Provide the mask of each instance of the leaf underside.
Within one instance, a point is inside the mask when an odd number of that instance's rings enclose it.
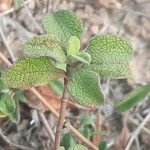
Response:
[[[87,52],[91,55],[92,61],[91,60],[91,65],[83,67],[89,70],[93,70],[97,72],[100,76],[102,78],[108,78],[106,77],[115,78],[129,78],[132,76],[129,68],[128,65],[129,60],[131,59],[133,55],[133,51],[131,43],[128,41],[123,37],[115,35],[103,35],[99,36],[96,36],[90,40],[89,44],[87,48]]]
[[[82,35],[83,31],[83,28],[81,20],[72,12],[68,10],[62,10],[49,14],[44,15],[44,17],[42,19],[42,24],[45,30],[49,36],[55,39],[59,42],[60,42],[62,46],[66,48],[68,41],[71,36],[75,36],[80,39]]]
[[[6,86],[13,88],[27,88],[35,86],[45,85],[48,84],[49,81],[56,79],[63,76],[64,75],[64,71],[55,67],[51,62],[50,58],[45,56],[41,57],[35,58],[24,58],[20,60],[15,64],[7,71],[2,75],[2,79]]]
[[[34,57],[41,56],[49,56],[54,59],[58,62],[61,63],[65,63],[66,61],[66,57],[63,49],[60,45],[58,41],[52,38],[47,35],[42,35],[34,37],[31,41],[27,42],[24,46],[24,51],[26,55]]]
[[[141,86],[137,88],[127,95],[123,100],[116,104],[116,109],[120,112],[126,111],[127,110],[134,106],[139,102],[143,100],[149,93],[150,95],[150,85],[143,85],[145,86]]]
[[[76,100],[81,104],[86,105],[92,107],[97,107],[102,103],[103,103],[104,98],[102,92],[101,93],[100,83],[100,79],[98,74],[97,73],[86,70],[78,69],[71,73],[70,77],[70,81],[68,85],[68,90],[72,98]]]

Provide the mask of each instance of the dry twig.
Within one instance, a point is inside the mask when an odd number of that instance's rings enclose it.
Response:
[[[55,141],[55,137],[53,132],[52,129],[51,129],[49,124],[44,114],[42,114],[44,113],[40,111],[38,112],[40,117],[42,121],[50,136],[52,140],[53,143]]]
[[[147,115],[144,119],[142,123],[140,124],[131,137],[127,145],[125,150],[130,150],[130,148],[133,142],[139,133],[143,128],[145,125],[150,119],[150,113],[148,114]]]

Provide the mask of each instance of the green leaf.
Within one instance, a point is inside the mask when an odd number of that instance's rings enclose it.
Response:
[[[68,90],[73,99],[77,100],[80,104],[87,105],[93,107],[98,107],[102,102],[103,104],[104,98],[102,92],[101,93],[100,80],[99,75],[97,73],[86,70],[78,69],[79,70],[74,70],[70,75],[70,81],[68,85]]]
[[[76,145],[71,147],[67,150],[88,150],[86,147],[80,144],[78,144]]]
[[[61,43],[63,47],[65,47],[66,49],[68,41],[71,36],[75,36],[80,39],[82,35],[83,31],[83,28],[81,20],[72,12],[68,10],[59,10],[59,11],[49,14],[44,15],[44,17],[42,19],[42,24],[45,30],[49,36],[55,39]]]
[[[86,137],[88,139],[90,139],[91,135],[91,129],[89,127],[85,127],[83,130],[83,134],[85,138]]]
[[[83,115],[80,120],[80,128],[82,125],[84,129],[85,126],[91,125],[94,126],[94,124],[93,119],[91,115]]]
[[[91,62],[91,58],[90,54],[89,54],[86,52],[81,52],[76,55],[72,56],[72,59],[83,63],[86,64],[90,64]]]
[[[54,80],[50,82],[50,85],[53,90],[58,94],[61,96],[62,96],[64,88],[64,80],[62,79],[58,79],[60,80]]]
[[[57,41],[53,38],[50,37],[46,35],[42,35],[34,37],[31,41],[27,42],[24,46],[24,51],[26,55],[35,57],[40,56],[49,56],[54,59],[58,62],[62,63],[66,62],[66,57],[63,49],[60,45],[58,41]]]
[[[150,95],[150,85],[146,85],[138,87],[126,96],[123,100],[116,104],[116,109],[120,112],[126,111],[127,110],[134,106],[139,102],[143,100],[149,93]]]
[[[75,36],[71,36],[69,40],[68,45],[67,54],[73,56],[77,54],[78,54],[78,53],[80,49],[80,40]]]
[[[91,55],[92,61],[92,63],[97,64],[101,64],[106,63],[104,64],[119,63],[125,63],[129,61],[132,57],[133,55],[133,51],[131,43],[126,39],[123,37],[116,35],[102,35],[100,36],[96,36],[89,41],[89,46],[88,44],[87,52]]]
[[[2,80],[0,80],[0,90],[4,89],[5,88],[6,88]]]
[[[0,112],[5,115],[8,116],[9,116],[9,117],[14,123],[17,119],[16,104],[15,100],[8,95],[6,94],[2,94],[0,97]]]
[[[60,150],[64,150],[66,149],[62,146],[60,146]]]
[[[0,80],[0,92],[4,93],[8,93],[10,91],[5,85],[1,79]]]
[[[106,150],[107,146],[107,145],[106,141],[101,141],[99,145],[99,150]]]
[[[70,133],[67,133],[63,136],[62,143],[61,145],[65,147],[66,150],[69,150],[67,149],[71,146],[74,146],[75,145],[75,141],[73,137]]]
[[[85,69],[97,72],[100,76],[102,78],[108,78],[110,77],[115,79],[122,78],[132,78],[132,74],[130,70],[128,65],[126,64],[89,64],[91,65],[86,65],[88,66],[84,67]]]
[[[23,102],[23,103],[27,102],[27,99],[21,90],[16,90],[15,92],[14,99],[18,101],[19,102]]]
[[[96,36],[90,40],[89,44],[87,48],[87,52],[91,55],[92,61],[91,60],[91,65],[87,67],[87,69],[96,71],[97,72],[98,72],[101,78],[105,78],[109,77],[114,78],[122,78],[131,77],[131,75],[130,71],[128,67],[128,63],[130,59],[131,59],[133,55],[133,51],[131,43],[126,39],[123,37],[115,35],[102,35],[100,36]]]
[[[57,79],[60,77],[62,77],[64,75],[64,71],[55,67],[51,62],[50,58],[45,56],[41,57],[35,58],[24,58],[20,60],[16,63],[8,70],[2,75],[2,79],[5,84],[9,87],[16,88],[27,88],[35,86],[45,85],[48,84],[49,81]]]

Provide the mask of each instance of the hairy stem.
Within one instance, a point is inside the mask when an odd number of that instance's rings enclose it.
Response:
[[[64,90],[61,100],[61,107],[59,117],[57,128],[56,135],[55,134],[55,139],[54,150],[58,150],[60,149],[60,145],[61,135],[64,123],[66,110],[67,102],[69,97],[68,94],[67,89],[68,79],[64,78]]]

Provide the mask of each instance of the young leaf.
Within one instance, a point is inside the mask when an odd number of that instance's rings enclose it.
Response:
[[[87,105],[92,107],[96,107],[103,103],[104,98],[102,92],[101,93],[100,83],[100,79],[98,74],[97,73],[86,70],[78,69],[73,71],[70,76],[70,81],[68,85],[68,90],[73,99],[77,100],[80,103],[84,105]]]
[[[71,147],[67,150],[88,150],[86,147],[80,144],[78,144],[76,145]]]
[[[150,85],[146,85],[138,87],[126,96],[123,100],[116,104],[116,109],[120,112],[126,111],[127,110],[134,106],[139,102],[143,100],[145,97],[146,96],[149,94],[150,94]]]
[[[35,57],[38,56],[49,56],[54,59],[58,62],[63,63],[66,61],[66,57],[63,49],[60,45],[59,42],[52,38],[46,35],[42,35],[34,37],[31,41],[27,42],[24,46],[24,51],[26,55]]]
[[[94,127],[95,126],[93,120],[92,116],[90,115],[83,115],[80,120],[80,125],[79,126],[84,128],[86,126],[90,125]]]
[[[76,55],[72,56],[72,59],[83,63],[86,64],[90,64],[91,62],[91,56],[86,52],[81,52]]]
[[[68,10],[61,10],[50,14],[46,14],[42,19],[42,24],[44,28],[50,37],[52,37],[58,41],[66,48],[67,46],[68,41],[71,36],[75,36],[80,39],[82,35],[83,31],[82,23],[80,19],[72,12]]]
[[[80,41],[77,37],[73,36],[71,36],[69,40],[68,45],[67,54],[73,56],[77,54],[79,52],[80,48]]]
[[[106,150],[107,146],[107,145],[106,141],[101,141],[99,144],[99,150]]]
[[[61,145],[65,147],[66,150],[68,150],[68,148],[75,145],[75,141],[73,137],[70,133],[67,133],[63,136],[62,143]]]
[[[82,130],[84,131],[80,131],[83,133],[84,137],[85,137],[90,140],[90,138],[92,134],[90,133],[92,133],[90,128],[88,127],[86,127]]]
[[[62,96],[64,88],[64,80],[62,79],[57,79],[59,80],[54,80],[50,82],[50,85],[53,90],[59,95]]]
[[[19,102],[23,102],[23,103],[27,102],[27,99],[21,90],[16,90],[18,91],[15,91],[14,99],[18,101]]]
[[[5,115],[8,116],[9,116],[9,117],[12,121],[16,121],[17,120],[16,109],[16,104],[15,100],[8,95],[6,94],[2,94],[0,97],[0,112]]]
[[[87,48],[87,52],[90,54],[92,59],[91,64],[87,69],[93,70],[99,73],[100,77],[103,78],[111,77],[112,78],[122,78],[131,77],[131,74],[128,67],[128,63],[131,58],[132,58],[133,54],[132,46],[130,42],[128,41],[123,37],[118,36],[114,35],[103,35],[101,36],[97,36],[91,39]]]
[[[5,84],[9,87],[16,88],[26,88],[35,86],[44,85],[48,84],[49,81],[54,80],[64,75],[64,71],[55,67],[51,62],[50,58],[45,56],[41,57],[35,58],[24,58],[20,60],[15,64],[7,71],[2,75],[2,79]]]

